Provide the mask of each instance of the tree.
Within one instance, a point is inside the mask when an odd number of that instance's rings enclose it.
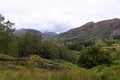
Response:
[[[59,55],[58,57],[59,53],[57,45],[54,44],[47,41],[43,41],[42,45],[42,49],[41,54],[40,52],[41,57],[49,59],[59,59]]]
[[[85,48],[95,44],[95,42],[90,40],[86,40],[84,41],[78,41],[70,42],[66,42],[65,44],[69,49],[74,50],[80,51],[81,50]]]
[[[106,52],[100,49],[101,48],[96,46],[92,46],[90,47],[85,50],[84,50],[79,59],[78,64],[79,66],[87,68],[92,68],[92,67],[104,64],[110,65],[112,63],[112,59],[110,55]]]
[[[4,18],[5,20],[4,15],[3,17],[0,13],[0,35],[2,35],[2,33],[7,32],[12,32],[16,29],[13,28],[13,26],[16,25],[8,20],[7,22],[4,22]]]
[[[60,45],[58,46],[59,52],[59,58],[65,60],[72,62],[74,62],[74,56],[68,48],[64,45]]]
[[[13,34],[13,32],[15,29],[13,27],[14,23],[12,23],[8,20],[7,22],[4,22],[4,18],[1,14],[0,16],[0,51],[5,54],[8,54],[13,56],[17,56],[17,48],[16,44],[15,37]]]
[[[18,42],[18,46],[19,56],[21,57],[29,55],[38,54],[40,53],[41,45],[41,37],[42,36],[33,34],[27,33],[22,37],[20,38]]]

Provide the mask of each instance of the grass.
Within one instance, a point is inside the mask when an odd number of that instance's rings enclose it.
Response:
[[[52,60],[50,60],[44,59],[45,62],[52,65],[56,65],[66,67],[68,67],[63,70],[49,70],[41,68],[33,67],[28,67],[24,65],[24,66],[15,62],[16,63],[12,62],[4,62],[0,61],[0,80],[88,80],[87,77],[87,75],[84,70],[81,69],[77,66],[71,63],[67,62],[61,62],[63,63],[56,62]],[[13,68],[7,68],[10,66],[15,66],[13,67],[18,68],[17,70]],[[69,68],[70,68],[70,70],[66,69]],[[35,60],[36,62],[36,58],[35,56]]]
[[[120,80],[120,65],[116,65],[118,66],[113,66],[107,69],[105,73],[106,79],[107,80]]]
[[[70,69],[56,70],[50,70],[41,68],[33,67],[28,67],[24,65],[23,67],[23,65],[9,62],[0,62],[0,80],[120,80],[120,60],[113,61],[113,63],[110,67],[103,65],[98,66],[91,69],[87,69],[81,68],[76,65],[69,62],[56,62],[53,60],[49,60],[45,59],[43,60],[49,64],[54,65],[56,65],[63,66],[67,68],[68,68]],[[18,68],[17,70],[15,69],[8,68],[9,65],[12,65],[17,67]],[[36,62],[36,57],[35,60]]]
[[[83,69],[76,66],[72,64],[66,62],[66,63],[63,64],[69,66],[73,67],[72,68],[71,70],[59,70],[61,71],[54,70],[50,70],[39,68],[29,68],[21,66],[17,66],[21,68],[17,70],[7,69],[0,69],[0,80],[120,80],[120,65],[118,64],[114,65],[114,64],[110,67],[108,67],[104,65],[98,66],[91,69]]]
[[[13,59],[15,58],[9,55],[1,54],[0,52],[0,58],[3,59]]]
[[[48,64],[54,65],[63,66],[64,68],[68,68],[73,70],[77,70],[80,69],[77,65],[69,62],[56,62],[52,60],[44,59]]]
[[[119,51],[120,53],[120,46],[113,46],[111,47],[116,49],[116,51]]]
[[[88,80],[87,77],[87,76],[82,70],[78,70],[66,71],[50,71],[42,69],[37,69],[33,68],[35,69],[28,69],[16,70],[18,71],[14,70],[0,70],[0,80]]]
[[[64,62],[60,63],[62,62],[59,63],[52,60],[49,60],[45,59],[44,61],[48,63],[49,64],[53,65],[57,65],[65,67],[70,68],[70,70],[65,68],[66,69],[60,70],[49,70],[41,68],[29,67],[14,63],[15,62],[2,62],[1,60],[0,65],[0,80],[88,80],[88,78],[86,72],[82,69],[81,69],[76,65],[68,62]],[[10,65],[17,67],[18,69],[19,70],[8,68],[8,66],[12,66]]]
[[[116,45],[118,46],[110,46],[102,47],[103,49],[104,50],[109,52],[113,60],[119,60],[120,58],[120,45]]]
[[[84,69],[80,68],[76,70],[72,69],[74,70],[63,70],[59,71],[53,70],[51,71],[46,69],[38,68],[29,68],[23,67],[18,70],[6,69],[0,69],[0,80],[120,80],[120,65],[113,65],[110,67],[104,66],[106,65],[100,65],[102,66],[98,66],[91,69]],[[66,62],[65,64],[67,65]]]
[[[120,80],[120,65],[113,65],[110,67],[104,66],[106,65],[100,65],[102,66],[98,66],[93,68],[89,70],[86,71],[88,71],[89,79],[92,80]]]
[[[64,62],[62,65],[71,69],[75,70],[79,70],[80,68],[76,65],[68,62]]]
[[[120,46],[119,45],[117,46],[112,46],[102,47],[105,48],[109,48],[107,49],[111,48],[115,48],[117,52],[118,50],[120,53]]]

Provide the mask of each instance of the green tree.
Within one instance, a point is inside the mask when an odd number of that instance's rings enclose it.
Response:
[[[100,49],[101,48],[96,46],[92,46],[90,47],[85,50],[84,50],[79,59],[78,64],[79,66],[87,68],[92,68],[92,67],[104,64],[110,65],[112,63],[112,59],[110,55],[106,52]]]
[[[39,35],[32,34],[28,33],[27,32],[24,36],[19,39],[18,43],[18,47],[19,55],[20,57],[29,55],[38,54],[40,53],[41,49],[41,36]]]
[[[43,41],[42,46],[42,51],[40,55],[41,55],[41,57],[49,59],[58,59],[60,57],[58,55],[59,53],[57,45],[54,44],[47,41]]]
[[[17,56],[17,52],[18,53],[16,44],[15,35],[14,37],[13,32],[15,29],[13,27],[14,23],[12,23],[8,20],[7,22],[4,22],[4,18],[1,14],[0,16],[0,49],[1,53],[3,53],[8,54],[13,56]]]
[[[70,42],[66,42],[65,44],[69,49],[74,50],[78,50],[79,51],[85,48],[95,44],[95,42],[90,40],[86,40],[84,41],[78,41]]]
[[[74,56],[70,50],[64,45],[59,45],[58,50],[59,48],[59,58],[65,60],[72,62],[74,62]]]

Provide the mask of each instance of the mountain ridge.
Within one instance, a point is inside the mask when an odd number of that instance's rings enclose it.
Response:
[[[48,40],[47,39],[57,35],[57,33],[53,32],[42,33],[41,31],[34,29],[18,29],[20,30],[15,30],[14,33],[15,36],[19,36],[20,37],[26,34],[27,33],[36,34],[37,35],[41,35],[44,40]]]
[[[120,19],[116,18],[113,19],[105,20],[104,20],[97,22],[89,22],[79,27],[71,29],[66,32],[65,32],[58,34],[57,34],[53,32],[45,32],[43,33],[37,30],[33,29],[23,29],[17,30],[13,33],[18,36],[19,36],[23,35],[28,32],[39,35],[42,35],[42,37],[44,40],[48,40],[54,42],[66,42],[73,41],[86,40],[91,39],[104,38],[118,36],[120,36]]]
[[[95,22],[89,22],[81,26],[70,30],[66,32],[60,34],[54,37],[52,40],[56,42],[63,42],[72,41],[76,41],[90,39],[104,38],[118,36],[116,35],[120,35],[120,19],[116,18],[113,19],[105,20],[94,23]]]

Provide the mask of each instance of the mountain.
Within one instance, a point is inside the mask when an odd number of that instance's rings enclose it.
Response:
[[[41,35],[43,33],[39,31],[34,29],[26,29],[27,32],[29,32],[33,34]]]
[[[58,35],[53,32],[47,32],[43,33],[37,30],[33,29],[18,29],[20,30],[15,30],[14,33],[15,35],[20,37],[21,36],[25,35],[25,33],[29,33],[39,35],[41,35],[44,40],[48,40],[47,39],[52,37],[56,35]]]
[[[23,36],[26,32],[27,34],[27,30],[25,29],[18,29],[20,30],[15,30],[14,33],[14,35],[19,36]]]
[[[22,36],[26,34],[24,33],[29,33],[33,34],[42,35],[42,32],[39,31],[34,29],[18,29],[20,30],[15,30],[14,33],[16,36]]]
[[[93,23],[95,22],[89,22],[77,28],[72,29],[66,32],[60,34],[56,36],[52,39],[53,41],[58,42],[65,41],[63,42],[70,41],[74,41],[83,40],[92,39],[103,38],[110,37],[119,36],[120,34],[120,19],[114,18],[116,19],[104,20],[99,22]]]
[[[45,31],[44,34],[56,36],[57,34],[58,33],[52,32]]]

